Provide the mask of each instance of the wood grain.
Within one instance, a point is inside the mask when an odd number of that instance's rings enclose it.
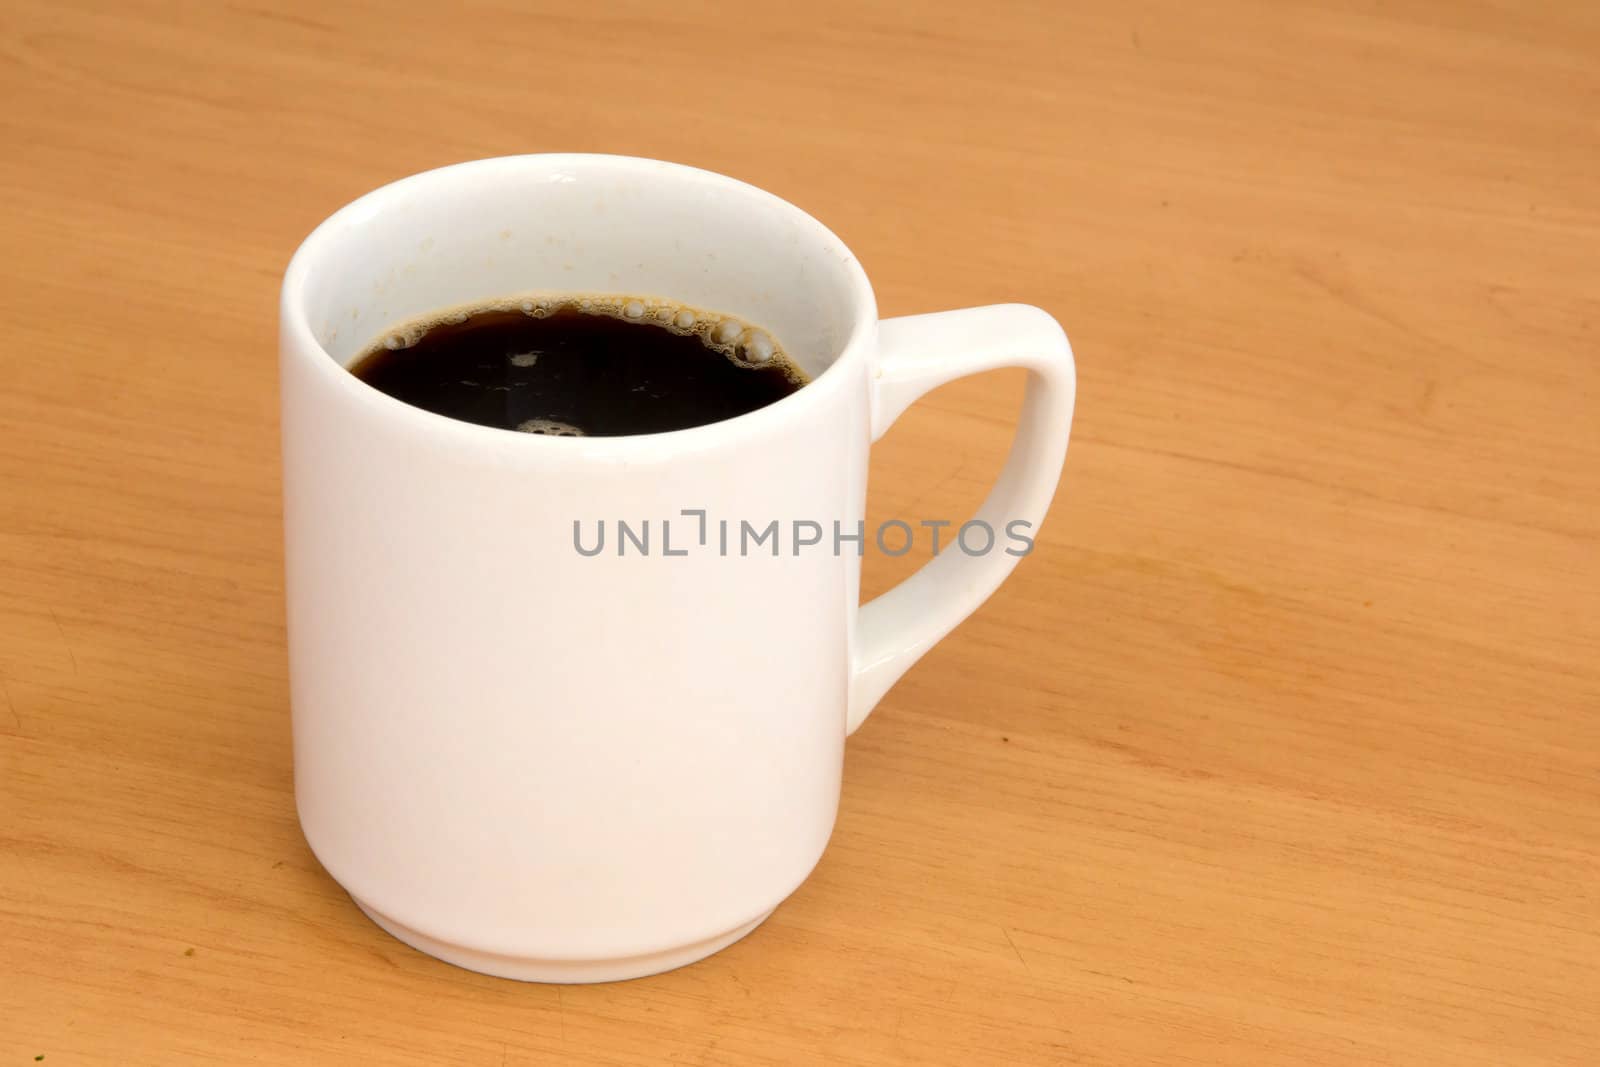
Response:
[[[1600,1061],[1600,197],[1600,8],[1584,1],[1379,0],[869,5],[554,5],[7,0],[0,16],[0,1063],[121,1064],[1593,1064]],[[522,986],[451,969],[399,945],[365,921],[305,850],[292,805],[281,597],[274,333],[276,284],[289,252],[324,214],[378,183],[451,160],[536,150],[599,150],[673,158],[738,175],[802,204],[847,238],[869,267],[888,315],[1010,299],[1042,304],[1065,321],[1081,360],[1080,416],[1061,493],[1034,555],[982,611],[913,670],[850,745],[842,816],[815,876],[758,933],[709,961],[657,979],[597,987]],[[1004,373],[945,388],[908,414],[873,455],[873,517],[963,517],[983,495],[1007,444],[1020,383]],[[866,585],[880,591],[916,562],[869,556]]]

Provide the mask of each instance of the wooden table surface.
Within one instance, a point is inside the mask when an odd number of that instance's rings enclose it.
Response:
[[[5,0],[0,13],[0,894],[0,1064],[142,1064],[1588,1064],[1600,1060],[1600,9],[1587,1],[1377,0],[1092,3],[728,4],[533,5]],[[1079,414],[1062,487],[1034,554],[990,603],[914,669],[850,743],[841,813],[830,849],[811,880],[753,936],[705,962],[655,979],[593,987],[526,986],[453,969],[404,947],[367,922],[307,852],[293,811],[284,647],[275,356],[275,292],[289,252],[324,215],[372,186],[451,160],[537,150],[597,150],[679,159],[759,183],[813,211],[855,247],[888,315],[1013,299],[1046,306],[1066,323],[1081,364]],[[944,388],[911,412],[873,454],[871,517],[964,517],[981,498],[1007,447],[1021,380],[1005,373]],[[918,561],[868,555],[867,591],[881,591]]]

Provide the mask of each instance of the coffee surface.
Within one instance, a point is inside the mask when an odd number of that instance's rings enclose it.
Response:
[[[660,433],[721,421],[764,407],[800,389],[808,380],[771,334],[742,320],[665,300],[596,294],[508,299],[451,309],[391,330],[349,367],[356,376],[390,396],[428,411],[481,425],[555,436],[612,436]]]

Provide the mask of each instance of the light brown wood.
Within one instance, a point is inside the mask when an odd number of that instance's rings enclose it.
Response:
[[[498,5],[11,0],[0,22],[0,1062],[59,1064],[1592,1064],[1600,1062],[1600,410],[1600,9],[1587,2],[1072,3],[758,4]],[[1060,495],[1034,555],[983,610],[910,673],[850,745],[842,810],[831,848],[813,878],[752,937],[704,963],[656,979],[599,987],[527,986],[473,975],[413,953],[369,924],[306,851],[292,805],[282,614],[274,338],[278,274],[299,238],[341,203],[394,177],[462,158],[560,148],[670,157],[738,175],[798,202],[845,236],[870,268],[886,315],[1011,299],[1044,305],[1065,322],[1081,361],[1080,415]],[[1005,450],[1021,383],[1002,374],[945,388],[908,414],[873,457],[873,517],[963,517],[982,496]],[[868,557],[868,591],[882,590],[915,561]]]

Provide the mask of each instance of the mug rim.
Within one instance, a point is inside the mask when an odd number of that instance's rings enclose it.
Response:
[[[376,405],[398,417],[417,418],[437,430],[479,439],[485,444],[525,443],[509,447],[564,450],[577,454],[607,453],[679,445],[711,444],[716,437],[744,431],[755,433],[811,403],[823,403],[833,381],[845,376],[839,367],[861,361],[878,319],[875,296],[863,268],[850,248],[818,219],[787,200],[750,183],[706,169],[659,159],[600,153],[533,153],[468,160],[411,174],[370,190],[330,214],[303,239],[286,266],[280,296],[280,359],[297,358],[312,366],[327,384],[353,402]],[[533,434],[465,421],[420,408],[382,392],[351,373],[316,336],[310,325],[305,300],[309,274],[328,246],[353,220],[363,220],[383,211],[387,203],[421,187],[433,187],[458,179],[470,179],[475,172],[526,167],[531,174],[559,169],[563,164],[592,166],[599,164],[637,173],[666,174],[745,194],[796,220],[817,243],[831,243],[843,256],[828,256],[842,272],[854,306],[848,332],[834,359],[802,388],[750,412],[709,423],[663,432],[588,437]]]

